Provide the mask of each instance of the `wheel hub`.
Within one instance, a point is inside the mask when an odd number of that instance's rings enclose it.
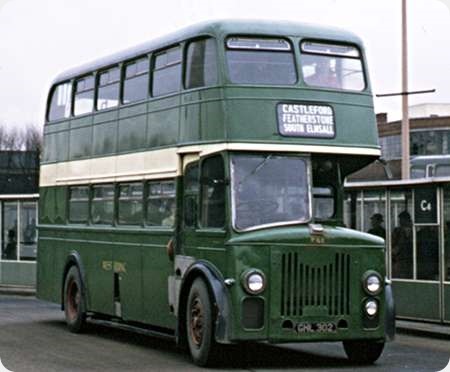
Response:
[[[198,346],[202,344],[204,321],[204,310],[203,305],[201,301],[198,297],[195,297],[191,303],[190,316],[190,332],[191,338],[194,344]]]
[[[81,299],[81,294],[77,285],[75,281],[73,280],[72,279],[68,286],[67,293],[67,307],[68,317],[71,319],[75,319],[77,316],[79,311],[79,307]]]

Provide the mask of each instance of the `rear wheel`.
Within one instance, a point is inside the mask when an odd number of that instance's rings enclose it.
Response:
[[[344,349],[349,359],[353,362],[361,364],[371,364],[375,362],[381,355],[383,351],[385,342],[380,342],[364,340],[353,340],[351,341],[344,341],[343,343]]]
[[[84,300],[82,288],[81,279],[78,268],[76,266],[72,266],[69,270],[66,276],[64,286],[64,301],[65,319],[68,327],[71,332],[77,333],[81,332],[84,327],[86,322],[86,318],[84,306]]]
[[[206,283],[200,277],[194,280],[190,290],[186,310],[186,321],[187,339],[190,353],[193,360],[198,366],[204,366],[212,363],[215,357],[217,350],[217,345],[214,339],[213,314],[212,302],[209,295]]]

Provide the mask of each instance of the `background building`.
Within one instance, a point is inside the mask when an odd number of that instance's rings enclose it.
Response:
[[[442,159],[443,162],[448,162],[450,158],[442,157],[444,155],[450,155],[450,104],[422,104],[411,106],[409,110],[410,118],[410,153],[412,162],[423,164],[425,170],[426,164],[431,164]],[[392,176],[392,179],[401,179],[401,120],[389,121],[386,113],[381,113],[377,115],[377,120],[379,136],[379,142],[382,152],[382,157],[386,163],[385,165],[379,162],[374,163],[349,177],[348,181],[367,181],[384,180]],[[412,171],[410,176],[416,178],[420,176],[420,173]]]

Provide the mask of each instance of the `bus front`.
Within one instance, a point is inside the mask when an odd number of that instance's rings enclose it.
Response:
[[[346,228],[343,222],[343,185],[345,177],[378,158],[380,154],[370,85],[365,69],[363,50],[360,40],[350,34],[307,29],[302,36],[255,35],[261,29],[250,29],[244,34],[225,35],[223,45],[225,80],[223,93],[226,116],[225,131],[227,138],[220,156],[224,171],[219,177],[212,176],[219,168],[215,162],[212,171],[205,169],[208,159],[204,160],[199,178],[202,185],[200,204],[202,210],[209,195],[214,195],[214,185],[220,185],[226,196],[226,224],[225,253],[219,254],[219,247],[206,251],[204,240],[196,253],[198,258],[211,261],[220,272],[227,290],[215,298],[228,298],[217,302],[216,340],[220,342],[262,340],[275,343],[313,341],[342,341],[348,357],[357,362],[373,363],[381,355],[385,341],[393,336],[394,311],[390,285],[386,279],[384,239]],[[286,29],[284,35],[293,35],[295,30]],[[195,328],[197,318],[193,317],[190,325]]]
[[[384,241],[380,238],[348,229],[337,222],[342,211],[337,205],[339,185],[339,161],[318,159],[311,155],[284,153],[230,153],[230,182],[232,227],[235,232],[227,244],[239,278],[236,287],[232,289],[233,303],[238,304],[234,316],[241,321],[237,329],[237,338],[265,339],[272,342],[325,341],[343,341],[346,352],[353,361],[372,362],[381,354],[386,337],[392,330],[386,328],[385,318],[394,316],[387,307],[391,306],[390,289],[385,287],[385,260]],[[327,175],[328,185],[315,186],[320,180],[320,174]]]

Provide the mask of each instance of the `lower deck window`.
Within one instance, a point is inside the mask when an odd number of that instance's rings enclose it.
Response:
[[[91,210],[92,222],[95,224],[112,224],[113,220],[114,212],[114,185],[100,185],[93,187],[93,197],[91,206]]]
[[[139,225],[142,224],[143,210],[143,183],[132,183],[130,184],[126,184],[120,185],[119,189],[118,212],[118,220],[119,224]]]
[[[156,226],[173,227],[175,220],[175,186],[173,181],[167,181],[163,182],[150,182],[147,203],[147,224],[151,226]]]
[[[82,186],[80,187],[74,187],[70,188],[69,207],[69,221],[75,223],[88,223],[89,207],[89,186]]]

